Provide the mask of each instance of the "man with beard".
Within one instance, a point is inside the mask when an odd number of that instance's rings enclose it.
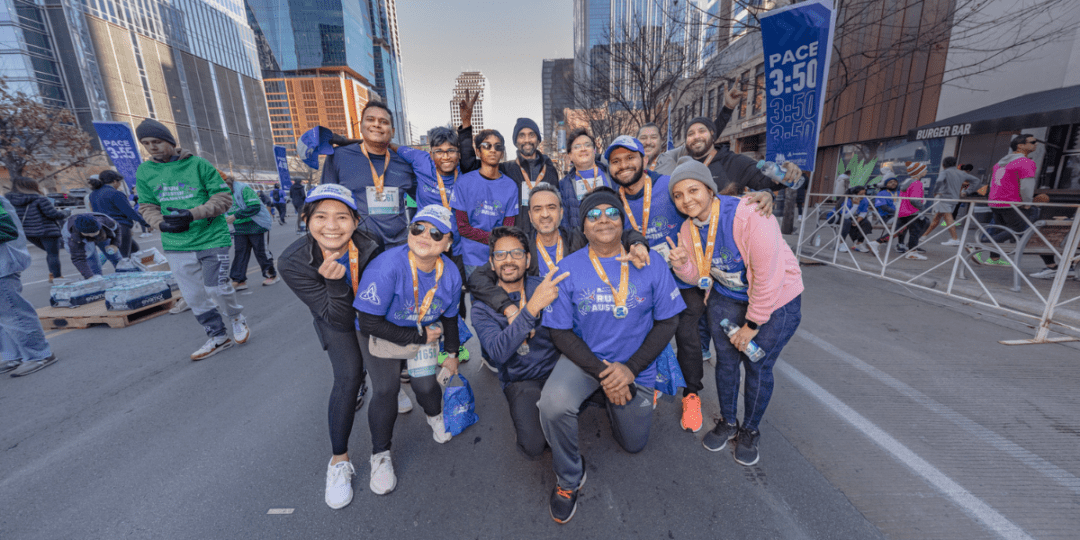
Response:
[[[638,131],[637,138],[642,144],[644,149],[645,163],[645,170],[650,171],[655,170],[656,162],[664,147],[659,126],[654,123],[650,122],[641,126]]]
[[[406,193],[416,199],[416,180],[411,166],[395,152],[388,152],[394,133],[392,112],[381,102],[371,101],[364,108],[361,115],[360,127],[363,140],[336,148],[333,154],[328,156],[323,166],[321,183],[340,184],[352,191],[360,217],[360,228],[373,233],[387,248],[407,243],[409,216],[406,207]]]
[[[559,284],[559,296],[544,315],[543,325],[550,329],[553,342],[564,357],[559,358],[542,391],[539,403],[541,425],[552,451],[552,463],[558,480],[549,500],[551,517],[558,523],[567,523],[574,515],[579,492],[586,479],[584,463],[579,450],[578,417],[581,404],[599,389],[603,390],[614,439],[629,453],[641,452],[648,441],[653,412],[652,403],[657,371],[656,360],[674,335],[679,314],[685,307],[671,273],[659,254],[651,253],[652,263],[642,269],[632,269],[622,258],[624,251],[620,240],[624,229],[620,198],[611,188],[599,187],[584,198],[581,207],[583,231],[590,244],[565,258],[559,268],[571,275]]]
[[[479,300],[474,300],[472,321],[483,350],[490,365],[498,370],[499,381],[508,403],[517,438],[518,449],[531,459],[539,458],[546,445],[536,405],[540,398],[541,391],[559,356],[547,329],[541,326],[541,314],[558,296],[558,283],[568,276],[567,272],[555,277],[556,272],[550,272],[542,279],[536,276],[525,276],[531,257],[528,247],[528,239],[520,230],[510,227],[496,227],[490,235],[490,262],[498,278],[498,285],[520,309],[512,320]]]
[[[529,118],[518,118],[513,130],[512,140],[517,150],[517,158],[513,161],[504,161],[498,166],[501,172],[513,180],[518,185],[521,202],[518,214],[523,215],[528,212],[528,196],[533,187],[542,183],[548,183],[558,187],[560,171],[551,159],[538,150],[542,138],[538,124]],[[470,95],[467,91],[465,98],[459,104],[459,109],[462,120],[462,126],[458,128],[458,144],[461,155],[461,169],[463,173],[472,171],[480,167],[473,144],[473,136],[471,124],[472,109],[479,94]],[[523,220],[517,225],[526,235],[530,235],[531,223]]]

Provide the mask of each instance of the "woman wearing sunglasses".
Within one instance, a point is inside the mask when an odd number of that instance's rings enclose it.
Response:
[[[489,256],[489,235],[494,228],[500,226],[514,226],[519,210],[519,188],[513,180],[502,174],[499,166],[505,151],[504,139],[497,130],[482,130],[474,139],[479,152],[481,165],[479,169],[463,175],[455,184],[450,201],[462,239],[459,245],[455,247],[454,255],[462,257],[467,279],[476,268],[485,264]]]
[[[313,189],[301,210],[301,218],[307,226],[307,233],[284,250],[279,262],[279,273],[291,290],[310,309],[321,346],[328,354],[333,367],[334,381],[329,402],[329,423],[332,452],[326,479],[325,501],[331,508],[340,509],[352,501],[351,478],[355,473],[348,454],[348,443],[354,420],[357,396],[365,378],[364,361],[358,339],[357,315],[352,305],[356,295],[359,278],[381,248],[374,234],[356,228],[359,220],[356,204],[350,190],[337,184],[323,184]]]
[[[450,211],[440,205],[429,205],[420,210],[413,218],[408,230],[407,245],[390,248],[373,260],[363,274],[353,306],[358,310],[361,333],[397,346],[434,344],[444,336],[446,352],[459,349],[458,314],[462,279],[452,262],[444,254],[452,240]],[[390,454],[392,433],[398,414],[397,403],[403,359],[378,356],[372,345],[378,342],[361,339],[361,347],[369,360],[367,368],[373,385],[368,414],[372,445],[370,488],[376,494],[387,494],[397,486]],[[442,390],[433,373],[425,376],[412,375],[411,386],[433,432],[433,437],[439,444],[449,441],[451,436],[444,427],[442,411]],[[442,365],[452,374],[457,372],[458,362],[456,354],[449,354]]]
[[[713,430],[704,437],[703,444],[710,451],[721,451],[731,439],[735,439],[734,459],[745,467],[758,463],[758,427],[773,391],[773,367],[782,349],[794,334],[801,320],[801,296],[803,285],[798,262],[782,236],[776,218],[761,215],[739,198],[715,195],[717,186],[708,166],[684,156],[672,173],[669,188],[672,200],[678,210],[688,217],[680,229],[678,246],[672,246],[670,262],[677,277],[705,290],[710,329],[717,352],[715,373],[722,417]],[[740,383],[740,365],[745,371],[743,420],[740,428],[736,415]],[[744,353],[752,339],[766,354],[758,361],[752,361]],[[720,323],[725,319],[739,328],[730,337]]]

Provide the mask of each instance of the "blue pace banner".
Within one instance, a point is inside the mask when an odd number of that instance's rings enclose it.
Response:
[[[831,0],[808,0],[769,12],[760,18],[764,53],[767,99],[767,151],[765,159],[779,164],[789,160],[807,172],[814,169],[831,54],[835,14]]]
[[[275,146],[273,147],[280,185],[282,190],[287,191],[291,188],[291,181],[286,154],[286,148],[281,146]]]
[[[131,193],[135,193],[136,171],[142,161],[138,145],[135,140],[133,132],[129,124],[124,122],[92,122],[104,149],[116,170],[124,179],[128,186]]]

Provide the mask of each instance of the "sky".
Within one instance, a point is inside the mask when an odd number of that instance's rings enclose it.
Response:
[[[480,70],[488,80],[490,93],[484,104],[485,127],[499,130],[508,141],[507,159],[515,157],[510,139],[516,118],[524,116],[532,118],[542,127],[542,63],[544,59],[569,58],[573,56],[573,0],[558,0],[547,2],[457,0],[440,2],[402,0],[397,2],[398,22],[408,119],[415,126],[414,139],[433,127],[447,124],[451,119],[450,101],[456,77],[463,71]]]

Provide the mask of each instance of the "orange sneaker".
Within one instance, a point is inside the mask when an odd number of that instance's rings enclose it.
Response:
[[[699,397],[695,394],[691,393],[684,397],[682,401],[683,410],[682,414],[681,423],[682,428],[694,432],[698,432],[702,427],[703,421],[701,411],[701,405]]]

